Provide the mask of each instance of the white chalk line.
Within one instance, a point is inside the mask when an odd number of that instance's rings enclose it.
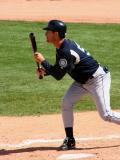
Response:
[[[70,160],[83,158],[92,157],[96,155],[94,154],[81,153],[79,154],[63,154],[58,157],[57,156],[57,160]]]
[[[38,143],[50,143],[63,142],[63,139],[27,139],[21,142],[22,143],[14,144],[4,143],[0,143],[0,147],[5,148],[3,147],[7,148],[5,147],[16,148],[24,147]],[[120,139],[120,135],[107,135],[109,136],[95,137],[90,137],[76,138],[76,141],[89,141],[104,140],[119,139]]]

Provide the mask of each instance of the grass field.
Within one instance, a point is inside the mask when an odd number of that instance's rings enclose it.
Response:
[[[35,70],[35,64],[32,55],[31,48],[28,36],[30,32],[35,32],[37,40],[38,48],[51,63],[54,63],[55,57],[55,49],[51,45],[46,43],[44,35],[44,31],[42,31],[42,27],[44,27],[46,23],[30,22],[2,21],[0,21],[0,115],[37,115],[49,113],[56,113],[60,112],[60,101],[63,96],[65,91],[69,86],[72,81],[72,79],[66,75],[61,81],[57,81],[50,76],[47,77],[43,80],[39,80],[36,75]],[[84,48],[88,50],[101,64],[109,66],[111,73],[112,77],[111,100],[111,104],[112,108],[120,108],[120,86],[120,56],[120,24],[86,24],[72,23],[68,23],[68,33],[67,37],[71,38],[80,44]],[[91,100],[86,96],[84,99],[75,106],[75,110],[79,111],[86,110],[94,110],[95,107]]]

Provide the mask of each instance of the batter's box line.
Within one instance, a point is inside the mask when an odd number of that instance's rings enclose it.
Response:
[[[17,144],[2,143],[0,143],[0,148],[19,148],[28,146],[39,143],[56,143],[61,142],[64,140],[62,139],[27,139]],[[76,138],[76,141],[90,141],[105,140],[120,139],[120,135],[106,135],[108,136],[96,137],[90,137]]]

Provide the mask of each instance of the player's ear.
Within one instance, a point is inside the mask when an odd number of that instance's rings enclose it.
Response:
[[[58,37],[59,36],[58,32],[54,32],[55,37]]]
[[[56,39],[60,39],[60,36],[58,32],[55,32],[55,35]]]

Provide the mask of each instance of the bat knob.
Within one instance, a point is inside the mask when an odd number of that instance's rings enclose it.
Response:
[[[40,74],[39,79],[43,79],[43,76],[41,75]]]
[[[34,36],[34,33],[31,32],[29,35],[30,36]]]

